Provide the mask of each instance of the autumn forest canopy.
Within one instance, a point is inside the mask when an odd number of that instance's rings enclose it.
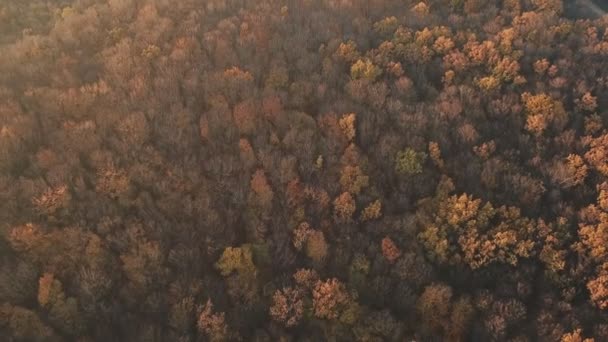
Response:
[[[608,16],[593,1],[527,0],[0,0],[0,341],[312,341],[529,341],[608,342]]]

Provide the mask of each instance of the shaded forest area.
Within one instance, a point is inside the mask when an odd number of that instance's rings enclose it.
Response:
[[[575,342],[608,341],[608,97],[608,18],[577,18],[558,0],[146,0],[0,1],[0,335],[3,341],[552,341]]]

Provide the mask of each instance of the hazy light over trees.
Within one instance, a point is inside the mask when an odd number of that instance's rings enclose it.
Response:
[[[0,341],[608,341],[608,131],[604,126],[608,116],[608,22],[603,1],[523,0],[119,0],[0,1]]]

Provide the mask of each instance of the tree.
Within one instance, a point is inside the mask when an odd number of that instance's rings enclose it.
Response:
[[[73,298],[66,298],[62,288],[62,284],[50,273],[46,273],[39,279],[39,284],[38,301],[41,307],[45,308],[48,312],[51,323],[60,330],[72,336],[76,336],[82,333],[84,328],[81,314],[78,310],[77,301]]]
[[[283,324],[287,327],[292,327],[297,325],[303,317],[305,306],[302,291],[296,288],[286,287],[281,290],[277,290],[272,297],[272,304],[270,308],[270,314],[273,319]]]
[[[602,274],[591,280],[587,283],[587,287],[590,293],[590,297],[592,301],[598,308],[603,309],[608,308],[608,275]]]
[[[224,341],[229,336],[228,327],[225,321],[225,313],[215,313],[213,309],[214,307],[210,299],[209,299],[203,307],[199,308],[200,312],[197,322],[197,326],[200,332],[205,334],[211,341]]]
[[[440,263],[458,264],[464,262],[474,269],[496,262],[517,265],[519,258],[528,258],[534,253],[535,241],[535,225],[532,220],[522,217],[518,208],[503,206],[495,209],[489,202],[482,205],[482,201],[466,194],[445,197],[438,188],[438,195],[435,200],[436,206],[432,205],[424,210],[429,216],[421,219],[425,228],[418,236],[433,259]],[[451,232],[457,232],[456,236]]]
[[[549,95],[545,94],[532,95],[532,94],[525,92],[521,97],[525,107],[527,115],[526,129],[538,136],[542,135],[545,130],[551,125],[555,128],[556,131],[560,131],[566,125],[568,118],[567,114],[560,102],[552,99]]]
[[[603,126],[601,117],[600,116],[596,114],[592,114],[592,115],[585,117],[584,121],[585,127],[585,134],[589,135],[593,135],[597,133],[601,130]]]
[[[584,338],[580,335],[582,335],[582,331],[581,329],[577,329],[573,331],[574,332],[564,334],[561,339],[561,342],[594,342],[594,338]]]
[[[250,168],[254,166],[256,161],[256,157],[253,148],[248,140],[244,138],[243,138],[239,140],[239,147],[241,160],[242,160],[246,168]]]
[[[344,192],[334,200],[334,215],[337,221],[342,222],[349,222],[354,214],[356,207],[355,201],[350,193]]]
[[[236,125],[239,130],[242,134],[252,134],[256,129],[257,115],[258,117],[257,111],[258,105],[251,100],[247,100],[237,104],[234,108],[233,113],[233,118]]]
[[[49,216],[53,216],[58,210],[67,208],[71,199],[71,196],[67,188],[68,187],[64,185],[56,188],[50,188],[43,192],[40,196],[33,198],[32,202],[41,214]]]
[[[259,204],[263,208],[268,208],[272,206],[272,202],[274,195],[274,193],[266,177],[264,170],[258,169],[254,174],[251,179],[250,185],[253,193],[257,199]]]
[[[551,171],[551,176],[554,182],[566,188],[582,184],[587,176],[588,172],[588,167],[581,156],[575,154],[571,154],[567,156],[563,162],[556,162]]]
[[[351,40],[341,43],[340,44],[336,51],[334,55],[338,58],[343,60],[349,64],[354,62],[359,59],[360,54],[357,49],[357,46],[355,42]]]
[[[358,59],[351,67],[351,78],[354,80],[363,79],[372,82],[376,80],[382,73],[382,70],[371,62],[370,60],[366,60]]]
[[[597,101],[597,97],[596,97],[590,94],[592,93],[586,92],[582,97],[580,100],[579,104],[582,109],[587,111],[590,112],[594,112],[597,108],[598,106]]]
[[[223,276],[228,276],[234,272],[240,275],[249,275],[257,273],[253,260],[253,254],[250,245],[244,245],[240,247],[227,247],[223,252],[220,258],[216,263],[215,266]]]
[[[463,339],[466,335],[469,330],[473,317],[475,313],[473,306],[471,303],[470,298],[466,297],[461,297],[453,303],[451,310],[450,319],[450,327],[448,333],[448,335],[451,339],[456,340]]]
[[[359,166],[346,165],[342,170],[340,178],[340,182],[343,191],[356,195],[360,193],[361,190],[369,185],[369,177],[365,175]]]
[[[417,152],[410,148],[400,151],[399,151],[395,159],[395,170],[398,174],[408,176],[414,175],[422,173],[422,167],[425,160],[427,156],[425,152]]]
[[[445,163],[441,156],[441,151],[439,146],[438,143],[434,142],[429,142],[429,154],[433,162],[439,169],[443,169],[445,167]]]
[[[355,137],[356,133],[356,129],[355,125],[356,121],[356,114],[352,113],[348,114],[346,114],[342,116],[342,117],[339,121],[339,126],[344,136],[346,137],[347,141],[352,141]]]
[[[303,222],[297,226],[293,231],[293,240],[292,240],[294,247],[298,250],[302,250],[313,231],[310,226],[307,222]]]
[[[51,328],[45,325],[35,312],[25,308],[10,305],[9,303],[3,303],[0,307],[0,326],[7,328],[11,335],[16,338],[24,340],[50,340],[57,339],[57,337]]]
[[[313,289],[313,303],[314,313],[316,317],[329,320],[336,319],[343,313],[351,299],[344,285],[340,281],[334,278],[324,281],[317,281]]]
[[[0,269],[0,297],[4,301],[18,305],[22,305],[35,299],[38,290],[36,281],[39,277],[38,270],[34,265],[25,261],[21,261],[14,264],[5,264]]]
[[[116,198],[124,194],[129,190],[130,184],[130,180],[127,173],[123,170],[119,169],[112,165],[107,165],[98,171],[96,187],[97,192],[108,195],[113,198]]]
[[[385,36],[393,33],[397,28],[399,24],[398,19],[394,16],[390,16],[392,17],[386,17],[383,19],[373,24],[374,31],[382,36]]]
[[[453,293],[451,288],[444,284],[435,283],[426,287],[417,302],[416,307],[419,314],[426,328],[430,331],[440,330],[445,331],[448,329],[450,309]]]
[[[552,12],[555,14],[561,13],[563,9],[562,6],[562,2],[555,0],[533,0],[532,2],[534,6],[536,6],[539,10],[543,11]]]
[[[393,263],[400,257],[401,253],[399,249],[395,244],[389,237],[384,237],[381,244],[382,252],[383,256],[390,262],[388,263]]]
[[[240,99],[244,99],[249,90],[252,88],[252,84],[254,79],[251,73],[248,71],[243,70],[238,67],[234,66],[223,71],[222,75],[218,75],[220,78],[222,88],[221,89],[223,94],[226,94],[229,99],[234,103]]]
[[[283,66],[273,66],[270,71],[265,81],[265,86],[268,88],[277,90],[285,87],[288,85],[289,79],[288,69]]]
[[[194,325],[195,317],[195,306],[193,297],[189,296],[172,305],[171,309],[169,313],[169,324],[172,328],[176,330],[183,336],[187,336],[190,330]]]
[[[604,134],[596,138],[591,138],[584,142],[589,148],[584,157],[591,166],[604,176],[608,176],[608,147],[606,147],[608,142],[608,134]]]
[[[360,220],[364,222],[366,221],[378,219],[382,214],[382,204],[380,200],[376,200],[363,209]]]
[[[319,263],[325,260],[329,249],[329,246],[322,231],[313,230],[308,236],[306,243],[306,252],[307,256],[311,258],[314,262]]]
[[[117,128],[121,138],[124,142],[126,146],[125,149],[127,151],[136,149],[142,146],[147,140],[150,134],[150,128],[148,124],[147,119],[143,112],[139,111],[140,112],[135,112],[128,115],[119,122]]]
[[[319,280],[320,279],[318,274],[315,270],[311,269],[299,269],[294,273],[293,277],[295,281],[298,285],[308,289],[312,289]]]

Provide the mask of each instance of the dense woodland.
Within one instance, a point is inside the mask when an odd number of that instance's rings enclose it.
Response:
[[[0,2],[0,336],[2,341],[547,341],[579,342],[608,341],[608,73],[608,17],[575,16],[561,0],[31,0],[4,0]]]

